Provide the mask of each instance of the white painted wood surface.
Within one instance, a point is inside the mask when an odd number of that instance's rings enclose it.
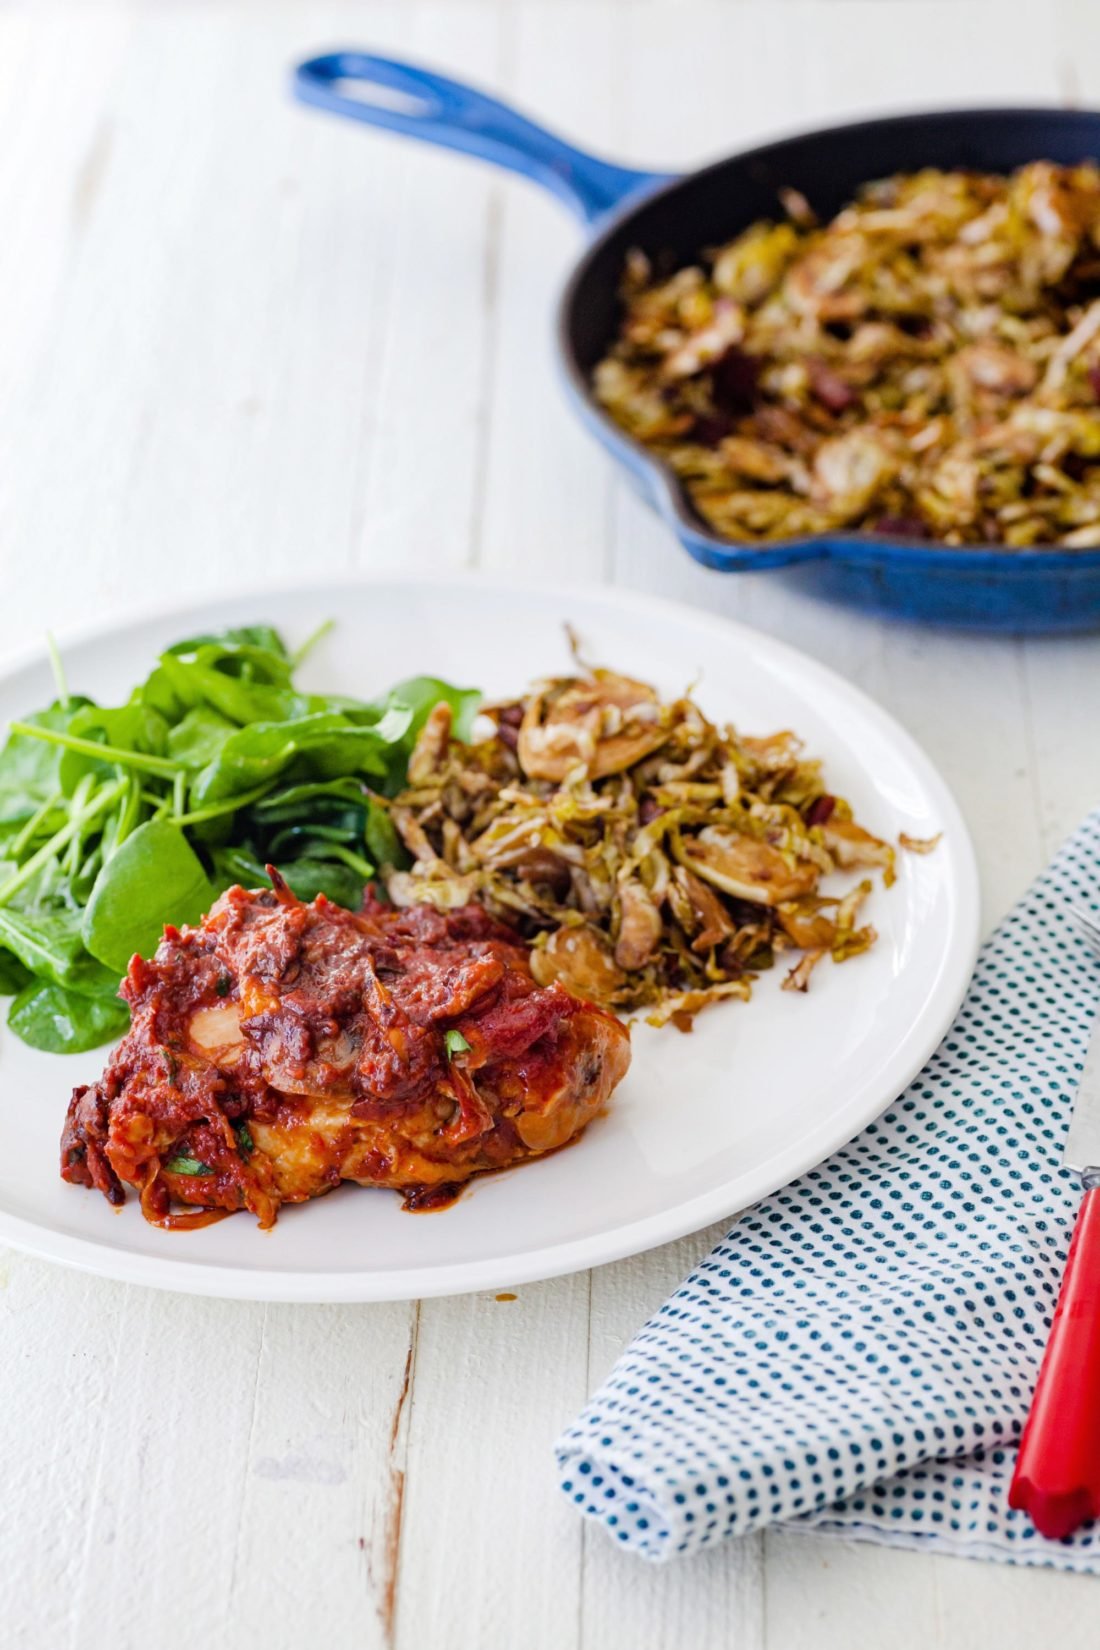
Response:
[[[695,568],[626,491],[569,415],[554,379],[548,326],[553,294],[580,241],[559,207],[520,182],[298,110],[282,95],[286,64],[311,48],[358,42],[429,60],[517,98],[555,125],[638,164],[687,165],[758,136],[849,113],[957,101],[1100,101],[1100,8],[1084,0],[427,0],[238,0],[193,4],[0,7],[0,649],[22,647],[52,628],[177,592],[183,598],[302,571],[471,565],[622,582],[699,602],[787,637],[861,683],[921,738],[955,788],[976,838],[991,923],[1099,794],[1100,640],[1027,641],[936,634],[815,605],[770,576],[721,579]],[[551,1440],[708,1241],[703,1234],[622,1264],[516,1292],[397,1306],[304,1309],[198,1302],[92,1281],[8,1252],[0,1256],[0,1646],[31,1650],[299,1646],[514,1650],[636,1650],[640,1646],[782,1650],[1094,1647],[1097,1595],[1087,1579],[974,1565],[775,1531],[679,1566],[650,1570],[580,1525],[554,1489]]]

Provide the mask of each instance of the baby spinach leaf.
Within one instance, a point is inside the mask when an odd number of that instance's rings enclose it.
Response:
[[[357,817],[333,824],[326,820],[314,818],[279,828],[270,839],[267,849],[270,858],[279,861],[284,857],[307,853],[314,849],[324,855],[323,843],[337,843],[354,847],[363,841],[363,811]]]
[[[278,822],[302,819],[305,805],[337,803],[362,808],[367,800],[367,791],[362,781],[350,776],[329,781],[310,781],[278,787],[256,802],[252,811],[256,819],[266,822]]]
[[[264,864],[246,846],[228,845],[214,849],[213,857],[213,882],[223,890],[235,885],[250,888],[270,887],[270,882]]]
[[[279,868],[292,892],[302,901],[311,901],[322,893],[333,902],[353,910],[358,909],[362,902],[364,878],[350,867],[337,861],[313,856],[303,856],[299,858],[279,861]],[[265,874],[264,886],[269,882]]]
[[[375,863],[382,866],[391,865],[403,869],[409,862],[409,858],[388,810],[372,798],[368,803],[364,833],[366,846]]]
[[[114,992],[123,969],[108,969],[88,955],[82,939],[80,912],[72,910],[16,910],[0,907],[0,943],[36,976],[88,996]]]
[[[259,832],[269,830],[275,833],[270,839],[270,845],[276,857],[280,849],[276,846],[284,831],[300,836],[344,843],[353,848],[362,847],[366,808],[363,800],[357,805],[344,804],[335,799],[319,799],[310,806],[291,811],[283,810],[273,818],[267,814],[258,814],[250,822],[250,828]]]
[[[407,762],[417,738],[433,708],[442,701],[450,705],[453,716],[452,726],[455,736],[464,740],[469,737],[481,698],[479,691],[454,688],[439,679],[428,677],[415,677],[398,684],[382,699],[374,702],[374,708],[383,710],[382,727],[396,710],[404,711],[408,718],[405,730],[395,738],[388,740],[385,752],[386,770],[383,782],[375,787],[386,794],[395,794],[404,782]]]
[[[234,649],[246,649],[257,650],[275,655],[276,659],[290,663],[290,656],[279,632],[269,625],[258,624],[250,626],[236,627],[217,634],[207,634],[192,638],[186,638],[172,645],[166,652],[177,656],[194,654],[201,650],[213,647],[227,653]]]
[[[166,922],[178,925],[198,921],[216,897],[202,864],[179,828],[164,819],[152,819],[128,836],[100,871],[84,914],[82,933],[88,951],[106,965],[124,973],[134,953],[149,954],[156,948]]]
[[[14,999],[9,1009],[8,1026],[28,1045],[45,1052],[61,1054],[82,1052],[123,1035],[129,1024],[129,1013],[125,1004],[115,995],[86,996],[53,983],[34,980],[23,988]]]
[[[0,821],[20,821],[28,818],[60,788],[58,773],[62,752],[55,746],[25,734],[9,733],[0,752]],[[65,732],[76,714],[92,701],[72,696],[66,704],[56,703],[23,719],[28,725]]]
[[[279,869],[295,897],[308,902],[322,892],[333,902],[354,910],[360,907],[365,879],[345,863],[312,855],[280,860]],[[239,848],[222,848],[214,852],[214,880],[222,889],[237,884],[250,889],[271,887],[264,861],[247,850]]]
[[[136,702],[121,707],[107,708],[90,705],[76,711],[64,731],[73,736],[115,749],[160,757],[164,755],[167,742],[168,725],[164,717],[150,707]],[[61,788],[67,796],[72,796],[80,780],[88,773],[97,773],[105,779],[115,772],[110,758],[99,759],[84,751],[65,749],[59,754],[58,777]]]
[[[310,708],[309,699],[284,683],[228,673],[198,659],[186,660],[167,653],[145,687],[145,697],[174,720],[188,709],[205,704],[240,726],[257,721],[286,720],[306,715]]]
[[[102,737],[102,743],[156,755],[165,755],[169,723],[157,710],[139,701],[113,708],[89,705],[75,712],[66,731],[88,738]]]
[[[441,701],[450,705],[453,715],[452,729],[455,737],[465,742],[469,740],[482,696],[479,690],[457,688],[435,677],[419,676],[404,680],[392,688],[381,702],[386,708],[399,704],[407,706],[413,712],[405,742],[410,750],[432,709]]]
[[[193,770],[204,767],[216,758],[227,738],[237,731],[237,725],[206,704],[192,706],[172,728],[167,737],[167,753]]]
[[[274,782],[293,769],[300,778],[331,779],[358,773],[384,774],[387,766],[387,744],[400,737],[411,713],[404,709],[390,713],[389,729],[353,727],[340,713],[320,712],[288,721],[258,723],[240,730],[225,741],[218,756],[197,777],[191,790],[191,805],[196,809],[255,788],[259,783]]]
[[[0,995],[5,996],[14,995],[30,982],[32,976],[29,970],[10,952],[0,949]]]

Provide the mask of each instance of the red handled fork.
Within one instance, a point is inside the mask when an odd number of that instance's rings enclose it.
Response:
[[[1080,1172],[1083,1193],[1044,1357],[1020,1445],[1009,1497],[1010,1506],[1026,1511],[1041,1534],[1052,1539],[1063,1538],[1089,1519],[1100,1516],[1100,1016],[1092,1032],[1063,1155],[1064,1163]],[[1100,956],[1100,921],[1075,907],[1071,913],[1091,948]]]

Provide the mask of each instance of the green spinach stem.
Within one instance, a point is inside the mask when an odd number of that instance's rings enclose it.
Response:
[[[36,876],[39,870],[66,846],[76,834],[107,810],[121,794],[126,781],[120,780],[105,788],[84,813],[73,817],[40,847],[0,889],[0,907],[9,904],[12,898]]]
[[[239,811],[266,794],[271,788],[270,781],[265,781],[262,785],[218,803],[199,809],[177,815],[175,821],[177,825],[185,827],[195,825]]]
[[[13,720],[10,725],[11,731],[57,745],[100,761],[126,767],[155,776],[174,780],[177,774],[185,773],[183,765],[173,760],[105,744],[65,732]]]
[[[58,790],[45,801],[26,822],[8,846],[5,857],[16,860],[35,836],[39,828],[52,812],[64,802],[64,793]]]
[[[330,618],[322,622],[291,655],[291,668],[294,672],[321,641],[334,627],[335,621]]]
[[[59,649],[53,634],[47,631],[46,636],[46,643],[59,701],[66,711],[70,708],[71,700],[67,685],[65,672]]]
[[[333,844],[328,848],[331,855],[341,860],[357,873],[363,877],[364,881],[369,881],[374,875],[374,866],[368,861],[345,846]]]

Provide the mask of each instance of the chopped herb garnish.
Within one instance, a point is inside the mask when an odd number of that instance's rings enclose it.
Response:
[[[456,1055],[471,1051],[471,1045],[457,1029],[449,1029],[445,1034],[444,1038],[448,1059],[453,1059]]]
[[[223,974],[218,977],[215,987],[216,993],[219,998],[223,998],[228,995],[231,987],[231,980],[228,974]]]
[[[210,1166],[192,1156],[185,1154],[181,1154],[172,1157],[164,1162],[163,1167],[166,1172],[189,1176],[206,1176],[211,1175],[215,1172]]]
[[[243,1122],[236,1127],[236,1134],[240,1151],[245,1158],[249,1157],[254,1149],[254,1142],[247,1124]]]
[[[179,1070],[179,1063],[175,1055],[170,1051],[166,1049],[162,1051],[163,1053],[163,1062],[170,1083],[175,1085]]]

